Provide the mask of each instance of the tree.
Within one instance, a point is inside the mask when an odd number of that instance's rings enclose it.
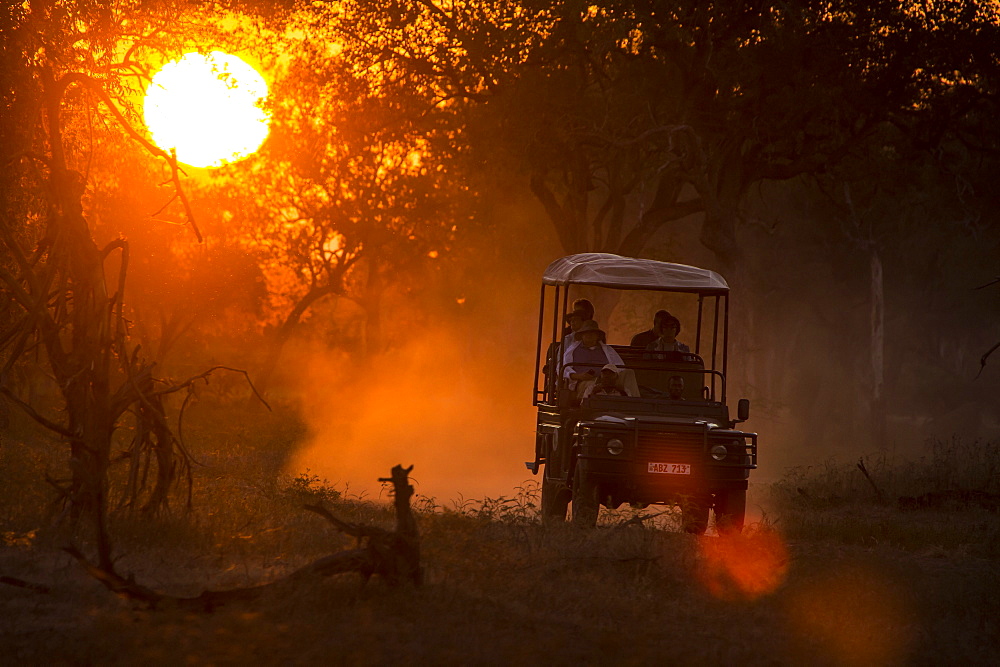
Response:
[[[383,349],[381,315],[384,295],[390,287],[402,285],[451,252],[459,229],[467,219],[468,186],[461,180],[457,164],[464,147],[452,112],[418,76],[386,60],[380,34],[361,33],[350,5],[303,14],[304,26],[282,51],[285,59],[281,75],[273,87],[274,111],[271,140],[253,166],[254,174],[249,188],[229,197],[227,207],[247,238],[247,248],[263,261],[278,316],[262,379],[270,377],[285,343],[312,307],[325,298],[346,298],[359,304],[365,315],[365,355],[375,355]]]
[[[163,396],[191,385],[157,386],[151,365],[130,342],[123,304],[130,259],[129,244],[123,237],[98,246],[91,231],[86,194],[94,176],[91,162],[96,144],[134,141],[162,164],[181,197],[179,167],[174,158],[149,142],[134,126],[133,98],[137,87],[149,79],[149,49],[169,49],[171,26],[176,25],[181,12],[174,3],[54,2],[11,5],[4,9],[3,118],[4,145],[3,216],[0,227],[3,260],[0,270],[6,309],[17,312],[0,333],[4,366],[0,374],[0,392],[69,445],[71,477],[61,491],[76,515],[93,519],[100,567],[110,566],[111,553],[104,524],[108,500],[108,474],[115,430],[128,412],[136,415],[137,436],[130,445],[132,472],[121,496],[126,504],[139,505],[141,488],[139,466],[152,455],[157,461],[156,482],[142,507],[152,512],[165,506],[168,489],[187,464],[187,456],[168,426]],[[60,390],[63,405],[53,410],[21,401],[8,384],[11,370],[27,352],[38,350]],[[109,281],[106,264],[116,255],[121,258]],[[197,231],[189,206],[188,223]]]
[[[556,1],[547,6],[555,21],[541,43],[485,102],[488,122],[507,131],[505,144],[530,170],[531,189],[545,208],[566,252],[605,251],[637,255],[663,225],[696,213],[703,214],[701,239],[728,272],[738,268],[741,252],[737,236],[740,200],[754,183],[820,173],[865,142],[877,138],[881,124],[926,122],[964,112],[952,103],[969,96],[942,79],[947,71],[963,71],[966,85],[977,86],[969,70],[979,62],[993,62],[988,41],[997,29],[986,9],[942,7],[918,11],[895,1],[789,5],[785,3],[688,2],[660,3],[627,0],[598,6]],[[957,42],[974,44],[975,60],[951,47]]]

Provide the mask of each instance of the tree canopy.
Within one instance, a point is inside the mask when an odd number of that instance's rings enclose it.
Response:
[[[773,3],[619,0],[598,4],[561,0],[405,0],[310,3],[291,0],[214,3],[54,0],[4,5],[0,30],[0,160],[0,274],[4,328],[0,329],[0,388],[17,403],[12,372],[32,355],[49,366],[67,411],[20,405],[70,443],[72,457],[97,450],[90,481],[103,479],[116,426],[133,409],[162,426],[164,412],[151,402],[154,360],[162,363],[186,331],[231,333],[229,313],[237,313],[248,329],[270,332],[270,352],[258,365],[266,376],[298,324],[327,298],[356,302],[365,333],[354,352],[362,356],[385,350],[383,311],[411,296],[452,258],[485,252],[471,241],[502,196],[490,179],[512,183],[541,210],[562,250],[651,254],[665,233],[684,229],[738,287],[762,296],[743,316],[747,347],[773,330],[753,324],[779,280],[760,268],[790,238],[803,247],[783,253],[790,274],[820,255],[840,277],[863,256],[872,269],[851,274],[878,303],[882,288],[903,303],[928,265],[941,276],[969,248],[996,248],[997,96],[1000,20],[992,3],[924,3],[897,0]],[[169,152],[151,143],[138,113],[152,70],[185,51],[219,46],[254,54],[272,83],[272,135],[257,155],[206,175],[186,171]],[[760,195],[776,184],[809,200],[831,203],[818,214],[787,213],[780,233],[762,222]],[[869,311],[872,350],[902,310],[889,303]],[[491,238],[515,255],[526,243],[498,229]],[[887,383],[905,362],[888,360]]]

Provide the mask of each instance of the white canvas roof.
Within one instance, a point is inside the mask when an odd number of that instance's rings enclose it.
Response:
[[[544,272],[543,283],[551,285],[591,285],[619,289],[642,289],[698,293],[715,295],[728,293],[729,286],[721,276],[713,271],[691,266],[646,259],[634,258],[604,253],[583,253],[564,257],[551,263]]]

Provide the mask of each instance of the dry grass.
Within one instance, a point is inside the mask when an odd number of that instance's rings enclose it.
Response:
[[[796,474],[757,498],[771,502],[767,517],[738,539],[701,538],[627,522],[630,513],[608,514],[598,530],[580,531],[566,525],[545,530],[537,523],[537,487],[529,482],[506,498],[443,503],[417,497],[426,581],[424,587],[391,589],[375,579],[365,587],[351,574],[278,593],[253,605],[228,607],[209,615],[144,610],[110,595],[57,549],[71,540],[86,546],[86,537],[52,520],[42,501],[51,496],[40,475],[59,466],[59,448],[22,434],[0,445],[3,485],[0,489],[0,574],[46,585],[49,593],[0,585],[0,636],[6,661],[33,664],[517,664],[926,664],[990,662],[999,643],[1000,591],[996,566],[997,516],[991,513],[903,512],[863,494],[867,481],[855,470],[835,464]],[[174,499],[172,514],[153,518],[116,513],[112,523],[122,572],[131,572],[143,583],[178,595],[272,580],[317,557],[354,544],[300,506],[321,500],[346,519],[391,526],[392,515],[383,504],[351,496],[306,471],[287,479],[277,473],[303,432],[290,414],[227,414],[220,408],[193,418],[187,440],[203,466],[196,469],[194,510],[185,510],[182,496]],[[918,487],[906,475],[927,470],[883,464],[869,466],[885,494]]]
[[[918,553],[938,551],[994,560],[1000,558],[1000,520],[996,511],[975,502],[962,501],[962,495],[973,491],[973,501],[1000,499],[1000,441],[969,441],[953,438],[947,441],[935,439],[927,441],[923,457],[897,461],[884,454],[863,459],[872,481],[867,480],[855,463],[826,462],[820,466],[792,469],[783,480],[766,490],[764,502],[777,514],[779,527],[789,539],[822,540],[861,546],[886,546]],[[912,509],[900,506],[900,499],[928,498],[938,501],[933,505]]]

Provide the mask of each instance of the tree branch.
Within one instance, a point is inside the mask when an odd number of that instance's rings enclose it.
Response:
[[[213,372],[217,370],[225,370],[242,374],[247,381],[254,394],[265,406],[270,411],[272,411],[271,407],[263,397],[259,393],[251,380],[247,371],[220,365],[215,366],[200,374],[193,376],[182,382],[154,392],[150,395],[158,396],[173,393],[189,386],[200,379],[206,379]]]
[[[79,436],[70,431],[66,428],[49,420],[38,413],[34,408],[17,397],[4,385],[0,385],[0,395],[4,396],[23,410],[27,414],[38,423],[48,429],[71,440],[78,440]]]
[[[96,94],[109,110],[129,136],[135,140],[154,156],[164,158],[171,170],[171,179],[184,206],[187,218],[199,242],[204,240],[197,225],[192,209],[180,182],[180,174],[184,172],[179,168],[175,149],[169,153],[158,147],[135,130],[127,119],[107,93],[99,82],[87,75],[80,73],[71,73],[61,78],[58,83],[62,90],[75,83],[84,86]]]

